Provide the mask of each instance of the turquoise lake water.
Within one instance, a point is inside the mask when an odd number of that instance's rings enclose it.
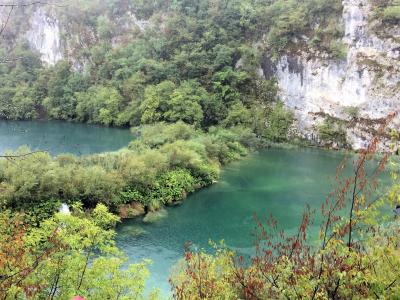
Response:
[[[117,150],[127,145],[134,138],[128,129],[111,128],[85,124],[57,121],[0,121],[0,154],[7,150],[14,150],[23,145],[27,145],[33,150],[42,150],[47,151],[54,155],[62,153],[72,153],[78,155],[82,155]]]

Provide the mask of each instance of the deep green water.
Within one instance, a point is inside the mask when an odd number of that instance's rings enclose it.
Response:
[[[225,168],[219,183],[191,195],[181,206],[167,209],[168,217],[152,224],[146,224],[138,220],[128,220],[118,227],[118,245],[129,256],[131,263],[144,258],[151,258],[154,264],[150,267],[151,277],[148,283],[150,287],[160,287],[164,294],[169,291],[168,277],[172,266],[182,257],[184,244],[189,241],[199,248],[208,248],[209,240],[219,241],[224,239],[227,246],[244,254],[251,254],[252,250],[255,225],[253,215],[266,218],[272,213],[288,233],[295,233],[304,209],[307,203],[319,212],[326,195],[331,191],[337,166],[343,158],[343,154],[336,152],[307,149],[286,150],[278,149],[271,149],[254,154]],[[316,239],[319,227],[315,225],[311,229]]]
[[[117,150],[127,145],[134,138],[128,129],[110,128],[93,125],[56,121],[0,121],[0,154],[7,150],[14,150],[23,145],[27,145],[33,150],[42,150],[49,151],[53,156],[62,153],[71,153],[79,155],[104,152]]]

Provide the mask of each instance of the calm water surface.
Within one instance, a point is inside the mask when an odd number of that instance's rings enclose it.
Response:
[[[127,145],[134,138],[128,129],[111,128],[85,124],[56,121],[0,121],[0,153],[4,153],[7,150],[14,150],[23,145],[27,145],[33,150],[42,150],[49,151],[53,156],[62,153],[71,153],[79,155],[104,152],[117,150]]]
[[[230,165],[224,169],[220,182],[189,197],[181,206],[167,209],[168,217],[152,224],[146,224],[138,220],[130,220],[126,221],[118,227],[118,245],[129,257],[132,263],[143,258],[149,258],[154,262],[150,268],[151,276],[148,283],[150,287],[160,287],[163,293],[167,294],[170,288],[168,282],[171,267],[182,257],[184,244],[189,241],[199,248],[209,248],[209,240],[219,241],[223,239],[228,246],[244,254],[251,254],[253,243],[252,235],[255,228],[254,213],[261,217],[267,217],[272,213],[288,232],[295,232],[300,221],[305,205],[309,204],[318,211],[327,194],[332,189],[333,179],[338,164],[343,158],[343,154],[335,152],[306,149],[287,150],[277,149],[273,149],[260,152]],[[317,232],[319,227],[315,226],[310,230]]]

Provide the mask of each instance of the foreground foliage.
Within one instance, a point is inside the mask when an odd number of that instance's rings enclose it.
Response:
[[[143,299],[144,285],[149,273],[147,269],[148,261],[130,265],[126,268],[121,267],[126,264],[126,259],[116,247],[114,240],[115,233],[113,229],[118,218],[108,212],[104,205],[98,205],[89,216],[76,206],[72,215],[58,214],[51,218],[42,222],[39,227],[33,228],[22,222],[21,216],[4,212],[0,214],[0,263],[0,299],[70,299],[74,296],[80,295],[88,299]],[[150,298],[155,298],[157,294],[153,294]]]

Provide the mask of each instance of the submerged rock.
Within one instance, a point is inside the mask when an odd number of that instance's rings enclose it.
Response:
[[[183,201],[174,201],[172,202],[167,204],[167,206],[172,207],[178,206],[182,205]]]
[[[145,217],[143,218],[143,222],[148,223],[154,223],[168,216],[168,211],[162,208],[156,211],[152,211],[147,213]]]
[[[119,233],[127,236],[136,236],[148,234],[148,232],[144,229],[141,227],[137,225],[133,225],[131,226],[127,226],[123,228],[124,229]]]

